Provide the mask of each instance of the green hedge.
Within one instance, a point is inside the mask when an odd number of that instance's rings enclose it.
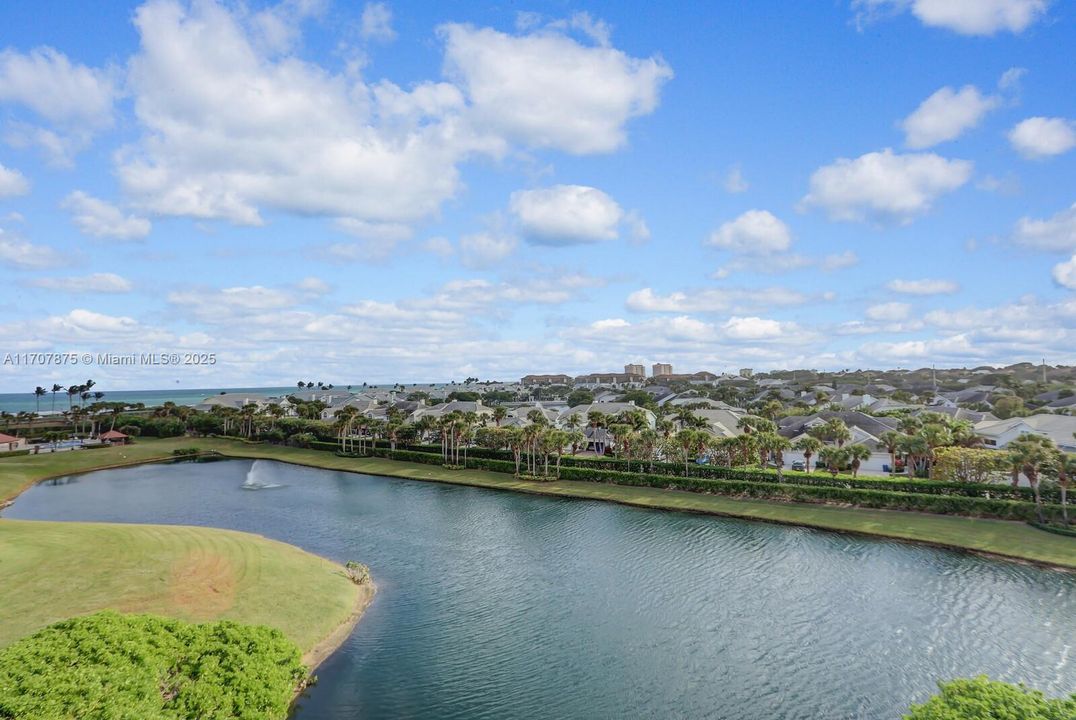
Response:
[[[32,452],[28,449],[20,449],[22,450],[8,451],[0,452],[0,458],[23,456],[28,455]]]
[[[839,474],[835,477],[827,472],[802,472],[785,470],[783,474],[784,482],[813,486],[987,498],[1034,502],[1034,494],[1031,488],[997,484],[962,483],[910,478],[856,477],[846,474]],[[771,469],[688,464],[688,477],[765,482],[777,482],[777,472]],[[649,469],[650,464],[644,461],[609,458],[565,456],[561,462],[562,468],[572,467],[631,472],[642,472],[644,468]],[[468,448],[468,458],[513,461],[512,452],[482,448]],[[684,463],[660,462],[654,461],[654,474],[684,478]],[[1043,502],[1060,503],[1060,490],[1056,487],[1043,485],[1040,489]],[[399,449],[440,454],[440,447],[432,445],[398,445]]]
[[[122,615],[110,611],[59,622],[0,651],[0,718],[23,719],[78,718],[88,720],[201,720],[205,718],[244,720],[282,720],[287,717],[291,698],[306,676],[298,647],[277,630],[260,626],[245,626],[229,621],[193,624],[146,615]]]
[[[1038,529],[1057,534],[1072,537],[1076,537],[1076,528],[1044,524],[1036,522],[1029,522],[1029,524]]]
[[[790,481],[782,483],[747,480],[688,477],[562,466],[559,479],[636,486],[743,497],[803,502],[846,503],[862,507],[879,508],[1029,521],[1037,519],[1033,503],[1013,500],[815,485],[803,485]],[[372,456],[441,466],[443,461],[441,455],[407,450],[392,451],[376,446],[368,454]],[[469,457],[466,464],[468,468],[511,474],[515,472],[515,463],[509,461]],[[1060,518],[1060,506],[1046,504],[1043,510],[1051,520]]]

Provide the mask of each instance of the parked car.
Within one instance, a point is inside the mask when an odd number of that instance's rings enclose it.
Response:
[[[790,466],[791,470],[796,471],[805,471],[805,462],[797,460],[792,462]]]

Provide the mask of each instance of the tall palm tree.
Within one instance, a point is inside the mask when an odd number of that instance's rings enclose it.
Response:
[[[795,442],[793,448],[803,454],[805,459],[805,471],[809,473],[811,470],[811,457],[819,452],[823,447],[823,443],[817,438],[810,435],[806,435]]]
[[[40,401],[43,396],[47,394],[48,391],[43,387],[37,386],[34,392],[36,404],[36,412],[40,415]]]
[[[857,443],[850,445],[845,449],[848,453],[851,465],[852,473],[853,478],[857,477],[859,469],[863,461],[868,460],[871,456],[871,450],[865,445]]]
[[[1052,440],[1043,436],[1028,433],[1024,433],[1008,444],[1007,449],[1014,465],[1019,465],[1034,493],[1038,521],[1043,524],[1045,520],[1042,507],[1040,489],[1040,474],[1048,468],[1057,451]]]
[[[500,427],[501,423],[504,421],[507,416],[507,410],[502,406],[498,406],[493,409],[493,418],[496,426]]]
[[[50,392],[52,393],[52,411],[55,412],[55,397],[57,393],[66,389],[65,387],[58,384],[53,384]]]
[[[897,431],[889,430],[879,434],[879,439],[885,447],[890,456],[890,475],[896,474],[896,456],[903,433]]]
[[[1066,526],[1069,525],[1069,519],[1067,507],[1067,494],[1071,481],[1076,475],[1076,454],[1063,453],[1059,451],[1054,463],[1054,470],[1061,494],[1061,505],[1063,522]]]
[[[940,447],[945,447],[953,444],[953,438],[948,426],[942,423],[929,422],[924,424],[919,433],[928,446],[929,469],[929,478],[934,480],[935,456],[936,450]]]

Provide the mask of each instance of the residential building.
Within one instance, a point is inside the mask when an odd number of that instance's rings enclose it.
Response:
[[[543,375],[530,375],[524,376],[521,380],[521,384],[525,387],[541,386],[560,385],[572,385],[572,378],[564,374],[545,374]]]
[[[590,388],[605,387],[620,388],[633,388],[641,386],[645,380],[645,375],[632,373],[593,373],[579,376],[574,379],[574,383],[577,387]]]
[[[652,366],[652,374],[654,378],[658,378],[664,376],[673,374],[673,369],[671,364],[665,363],[654,363]]]
[[[0,452],[10,452],[25,449],[27,442],[25,438],[22,438],[0,433]]]
[[[643,376],[645,377],[645,366],[641,364],[626,364],[624,367],[625,374]]]
[[[741,368],[739,371],[739,375],[744,378],[751,378],[753,375],[753,369],[749,368]]]
[[[1065,415],[1040,414],[1023,417],[1018,417],[1005,420],[985,420],[975,424],[975,432],[982,437],[984,446],[994,449],[1002,449],[1022,434],[1029,433],[1044,436],[1050,439],[1064,452],[1076,452],[1076,438],[1072,437],[1076,429],[1076,417]]]

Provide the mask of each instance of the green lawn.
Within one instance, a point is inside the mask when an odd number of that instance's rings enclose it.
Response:
[[[60,619],[104,609],[153,613],[185,620],[230,619],[245,623],[264,624],[280,629],[307,653],[350,619],[363,592],[346,578],[338,565],[283,543],[249,534],[217,529],[167,526],[37,522],[0,519],[0,647]],[[4,458],[0,459],[0,502],[11,499],[34,482],[63,475],[170,458],[173,449],[193,445],[189,437],[163,440],[147,439],[130,446]]]
[[[294,547],[258,536],[234,531],[178,526],[24,521],[0,519],[0,648],[58,620],[106,609],[132,613],[149,613],[191,621],[226,619],[278,628],[307,653],[351,618],[361,593],[369,592],[349,582],[338,565]]]

